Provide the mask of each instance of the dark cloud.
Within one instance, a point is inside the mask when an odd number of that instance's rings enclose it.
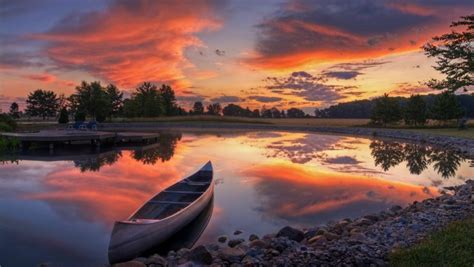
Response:
[[[274,97],[262,96],[258,96],[254,95],[256,96],[249,96],[248,99],[253,100],[264,103],[268,103],[281,101],[283,99],[280,97]]]
[[[287,3],[297,3],[301,8],[293,9],[284,4],[277,11],[257,25],[257,38],[256,49],[258,56],[249,60],[250,64],[271,68],[281,68],[298,66],[310,61],[342,59],[369,58],[385,55],[396,49],[405,51],[410,50],[433,36],[445,30],[451,21],[461,15],[460,7],[474,7],[474,2],[465,0],[441,1],[420,0],[416,1],[394,0],[380,0],[376,1],[358,0],[349,1],[343,0],[288,0]]]
[[[225,56],[225,54],[226,54],[224,50],[216,49],[215,52],[216,55],[221,56]]]
[[[339,79],[348,80],[353,79],[362,74],[361,72],[355,71],[326,71],[328,72],[324,72],[323,75],[328,78],[332,78]]]
[[[264,87],[274,93],[285,95],[299,96],[308,101],[320,101],[328,103],[332,103],[346,97],[348,93],[351,94],[357,88],[350,86],[342,86],[325,84],[325,77],[317,77],[303,71],[291,73],[288,77],[267,77],[265,80],[268,85]]]
[[[325,161],[326,163],[335,164],[357,164],[361,162],[356,159],[356,158],[348,156],[341,156],[337,157],[331,158],[326,158]]]
[[[414,94],[426,94],[434,92],[434,90],[423,84],[399,83],[396,89],[390,91],[389,93],[394,95],[401,96],[408,96]]]
[[[16,69],[20,68],[29,67],[43,67],[44,64],[40,62],[36,55],[30,52],[25,52],[19,53],[21,52],[7,51],[2,51],[0,54],[0,70]]]
[[[219,96],[221,97],[217,97],[210,99],[212,102],[225,103],[231,103],[240,102],[241,100],[241,98],[237,96]]]

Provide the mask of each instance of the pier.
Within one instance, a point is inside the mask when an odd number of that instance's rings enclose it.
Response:
[[[31,143],[45,144],[49,145],[49,148],[51,155],[54,151],[55,145],[60,144],[90,144],[95,146],[97,150],[100,150],[100,146],[104,144],[135,143],[152,143],[158,141],[159,133],[120,132],[118,133],[113,132],[97,131],[69,130],[43,130],[45,131],[20,133],[0,133],[0,136],[9,139],[14,139],[18,141],[21,149],[26,149]]]

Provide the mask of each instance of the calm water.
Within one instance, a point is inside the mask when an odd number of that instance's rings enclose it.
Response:
[[[210,159],[215,167],[216,188],[213,203],[197,224],[202,228],[209,221],[198,243],[213,241],[220,235],[232,236],[236,229],[245,231],[239,237],[246,237],[252,233],[260,235],[273,232],[286,225],[309,227],[348,217],[354,217],[382,210],[395,204],[402,205],[439,194],[439,188],[460,183],[473,173],[472,162],[453,152],[417,145],[371,139],[315,134],[271,132],[224,133],[163,133],[158,144],[146,148],[132,147],[105,151],[99,154],[92,154],[87,151],[63,152],[51,157],[42,155],[41,150],[0,163],[0,266],[32,266],[46,261],[57,266],[70,266],[76,262],[80,266],[99,266],[107,263],[107,248],[114,221],[126,218],[154,194],[194,171]],[[184,233],[176,239],[183,240],[191,235]]]

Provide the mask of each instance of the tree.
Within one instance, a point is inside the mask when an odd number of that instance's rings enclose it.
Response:
[[[222,109],[221,105],[218,103],[214,103],[207,106],[207,114],[212,115],[221,115]]]
[[[201,115],[204,114],[204,107],[202,102],[198,101],[199,102],[195,102],[193,106],[192,113],[193,114],[197,115]]]
[[[445,123],[449,120],[458,119],[462,117],[464,113],[457,100],[455,94],[448,92],[450,91],[446,91],[436,96],[436,97],[430,111],[432,119],[440,121]]]
[[[271,117],[274,118],[281,118],[282,116],[281,112],[275,107],[272,107],[270,111],[271,113]]]
[[[66,107],[63,107],[60,111],[59,116],[58,123],[63,124],[65,124],[69,122],[69,115],[67,110]]]
[[[407,125],[423,125],[426,123],[427,115],[427,109],[426,104],[423,98],[419,95],[411,95],[407,103],[404,114],[404,120]]]
[[[260,118],[260,110],[258,109],[254,109],[252,112],[252,117],[258,118],[259,116]]]
[[[442,90],[447,90],[453,93],[460,89],[467,91],[467,87],[474,85],[474,14],[467,16],[463,16],[460,21],[453,22],[449,27],[465,27],[466,29],[460,32],[453,31],[443,35],[434,37],[431,43],[427,44],[423,47],[427,56],[437,58],[435,69],[447,77],[443,80],[432,79],[427,84],[432,88]]]
[[[163,100],[160,93],[157,88],[153,83],[145,82],[140,85],[132,95],[130,99],[124,101],[124,112],[127,117],[156,117],[164,114]]]
[[[222,112],[224,116],[244,116],[246,112],[247,111],[238,105],[234,104],[230,103],[232,104],[229,104],[225,107],[223,108]]]
[[[109,117],[116,116],[122,113],[123,109],[123,92],[122,92],[115,86],[116,85],[110,84],[106,87],[106,92],[110,102],[110,110]]]
[[[401,112],[400,105],[397,99],[388,97],[388,94],[384,94],[384,96],[375,99],[375,106],[374,106],[371,119],[373,123],[377,124],[381,124],[385,125],[389,123],[395,123],[401,120],[402,116],[401,117]]]
[[[165,115],[169,116],[176,115],[177,111],[177,107],[175,93],[173,89],[168,85],[163,84],[160,89],[160,93],[163,101],[163,106]]]
[[[286,113],[288,118],[301,118],[305,117],[305,113],[301,109],[295,108],[289,108]]]
[[[38,89],[29,94],[26,101],[27,105],[25,110],[28,115],[33,116],[42,117],[44,121],[46,117],[50,117],[55,116],[58,110],[59,106],[57,95],[52,91]]]
[[[12,118],[16,119],[20,118],[19,105],[15,102],[13,102],[10,106],[9,114]]]
[[[84,81],[80,85],[76,87],[76,91],[69,99],[71,108],[75,113],[78,112],[82,113],[86,116],[92,117],[93,118],[100,122],[104,121],[109,116],[112,107],[110,99],[105,88],[98,81],[94,82],[88,83]]]

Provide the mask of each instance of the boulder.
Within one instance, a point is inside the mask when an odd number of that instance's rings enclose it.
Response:
[[[257,235],[253,234],[252,233],[249,237],[249,241],[253,241],[259,239],[259,237]]]
[[[230,247],[234,247],[244,242],[245,242],[245,240],[241,238],[237,239],[233,239],[229,240],[228,245]]]
[[[286,237],[291,240],[295,241],[300,242],[304,239],[304,233],[301,231],[297,229],[293,228],[289,226],[287,226],[283,228],[277,233],[277,237]]]
[[[240,261],[245,255],[245,252],[241,249],[239,248],[225,247],[221,249],[220,249],[218,253],[218,256],[222,259],[232,262]]]
[[[192,249],[189,254],[188,259],[194,262],[194,263],[201,264],[209,265],[212,263],[213,259],[211,254],[207,249],[207,248],[202,245],[201,245]]]
[[[227,240],[227,236],[223,235],[221,236],[220,236],[217,238],[218,242],[223,243],[225,243]]]

